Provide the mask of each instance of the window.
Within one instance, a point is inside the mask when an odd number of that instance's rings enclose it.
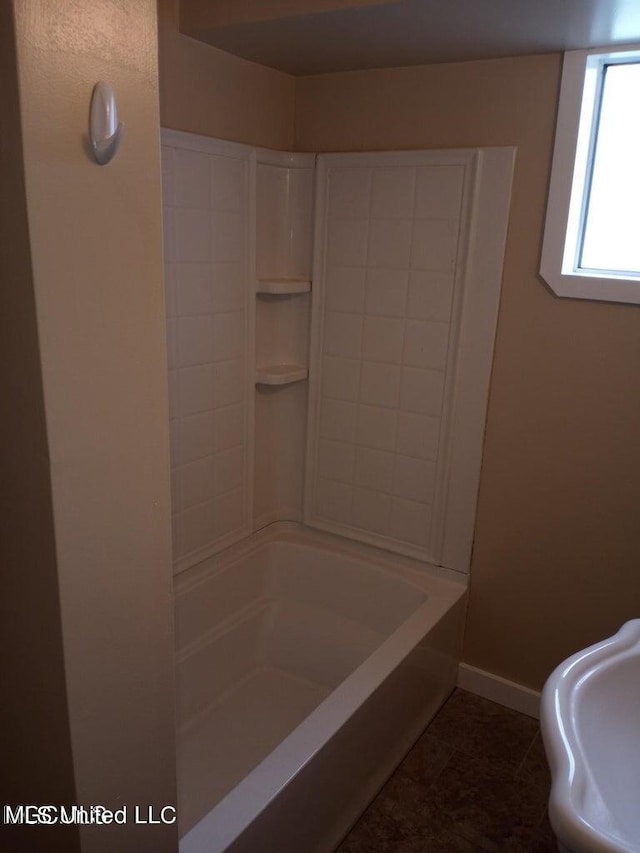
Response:
[[[575,51],[565,54],[562,83],[540,274],[559,296],[640,303],[640,109],[640,49],[621,52],[599,52]]]

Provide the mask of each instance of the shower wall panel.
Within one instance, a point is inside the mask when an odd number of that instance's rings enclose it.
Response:
[[[306,518],[315,525],[419,557],[434,559],[445,494],[449,415],[456,351],[460,296],[465,270],[468,216],[474,169],[473,154],[409,153],[390,155],[329,155],[320,158],[314,309],[317,313],[312,364],[312,391],[317,422],[310,442]]]
[[[312,215],[314,156],[274,152],[163,129],[162,140],[174,561],[179,572],[275,520],[303,518],[310,525],[461,571],[469,569],[514,157],[510,148],[451,151],[319,154],[314,211]],[[312,327],[308,393],[306,388],[308,308]],[[309,269],[311,218],[315,218],[313,270]]]
[[[252,414],[251,352],[249,296],[252,292],[250,170],[250,150],[164,131],[162,151],[165,240],[165,269],[169,379],[174,562],[180,569],[250,533],[250,456],[249,425]]]

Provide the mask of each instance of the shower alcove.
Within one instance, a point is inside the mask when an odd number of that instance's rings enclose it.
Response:
[[[255,374],[254,487],[254,530],[278,520],[301,520],[308,393],[310,300],[312,265],[313,203],[315,168],[315,155],[260,151],[256,153],[255,198],[256,224]]]
[[[513,148],[308,155],[276,152],[165,130],[162,139],[176,623],[179,815],[182,853],[326,853],[333,849],[456,683],[513,165]]]

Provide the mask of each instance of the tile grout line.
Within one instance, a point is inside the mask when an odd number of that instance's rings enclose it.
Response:
[[[361,314],[361,324],[359,354],[357,361],[357,377],[356,396],[353,402],[355,409],[355,434],[352,478],[349,484],[350,494],[348,524],[349,528],[358,527],[354,521],[354,513],[358,452],[359,448],[358,435],[358,427],[360,419],[362,372],[363,360],[362,356],[364,331],[364,318]],[[366,238],[364,274],[363,307],[366,307],[367,279],[367,274],[369,267],[368,261],[370,248],[371,234],[371,209],[373,197],[374,169],[368,169],[367,205],[366,230]]]
[[[530,743],[525,752],[524,756],[515,771],[514,777],[518,777],[518,775],[522,769],[532,749],[537,738],[540,733],[540,728],[538,727],[535,732]]]

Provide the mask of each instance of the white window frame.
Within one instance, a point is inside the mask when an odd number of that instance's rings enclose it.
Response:
[[[595,128],[594,121],[599,104],[603,65],[626,62],[634,57],[639,58],[640,45],[626,46],[624,50],[603,48],[566,52],[564,58],[556,134],[540,270],[541,276],[558,296],[564,297],[640,304],[640,275],[634,276],[578,268],[579,255],[584,224],[585,185],[594,151]]]

